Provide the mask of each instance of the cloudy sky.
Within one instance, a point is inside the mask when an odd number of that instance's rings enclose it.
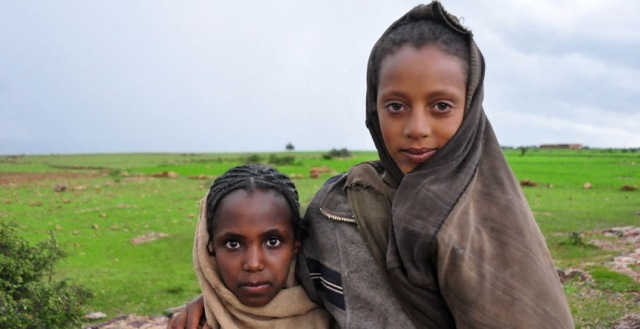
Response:
[[[388,25],[419,2],[399,0],[271,1],[215,1],[103,0],[11,1],[0,1],[0,154],[23,154],[128,152],[226,152],[281,151],[289,141],[299,150],[323,150],[346,147],[355,150],[375,149],[364,124],[365,68],[371,47]],[[640,147],[640,2],[633,0],[484,0],[441,0],[447,10],[463,18],[463,24],[471,28],[487,62],[484,107],[502,145],[516,146],[549,143],[581,143],[593,147]]]

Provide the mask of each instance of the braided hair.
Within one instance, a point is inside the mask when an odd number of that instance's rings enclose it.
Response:
[[[216,179],[210,188],[206,198],[206,216],[207,230],[209,237],[207,245],[207,250],[210,255],[214,257],[213,245],[214,215],[217,208],[221,201],[230,193],[237,190],[244,190],[250,193],[256,190],[267,191],[274,191],[286,199],[291,211],[291,218],[294,236],[296,238],[300,238],[305,228],[303,221],[300,215],[299,197],[295,186],[289,177],[270,167],[259,165],[242,165],[230,169],[221,176]]]

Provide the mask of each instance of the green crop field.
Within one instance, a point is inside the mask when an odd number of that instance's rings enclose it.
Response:
[[[33,243],[45,239],[52,230],[69,256],[57,266],[56,275],[86,286],[95,293],[86,311],[102,311],[113,317],[124,314],[160,314],[167,308],[182,305],[200,292],[192,265],[191,253],[199,200],[203,197],[214,178],[232,166],[244,163],[250,154],[84,154],[78,155],[0,156],[0,220],[12,220],[18,223],[22,236]],[[623,191],[622,186],[640,185],[640,154],[624,150],[552,150],[530,149],[524,155],[516,149],[504,151],[518,180],[528,179],[537,185],[523,189],[558,267],[582,269],[590,275],[586,280],[576,278],[563,284],[578,328],[605,328],[627,313],[640,313],[640,283],[629,276],[613,271],[610,264],[613,257],[633,247],[601,232],[605,229],[620,226],[640,226],[640,190]],[[377,158],[376,152],[353,152],[352,158],[324,159],[322,152],[275,153],[277,157],[294,156],[293,164],[276,166],[281,172],[303,176],[294,180],[300,192],[304,209],[314,193],[333,172],[343,172],[356,163]],[[167,234],[156,240],[142,243],[131,242],[152,232]],[[314,167],[328,169],[319,179],[311,179],[308,172]],[[254,160],[268,162],[271,154],[251,154]],[[161,172],[174,172],[179,176],[172,178],[150,177]],[[639,262],[626,268],[633,273],[640,272]],[[66,191],[56,192],[53,187],[66,182]],[[616,248],[602,247],[608,243]]]

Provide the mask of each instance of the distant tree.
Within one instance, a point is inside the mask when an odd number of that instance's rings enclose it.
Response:
[[[286,148],[286,150],[290,152],[294,150],[294,145],[292,143],[288,143],[285,148]]]
[[[524,156],[526,153],[528,149],[527,148],[527,147],[522,146],[519,148],[521,152],[521,156]]]

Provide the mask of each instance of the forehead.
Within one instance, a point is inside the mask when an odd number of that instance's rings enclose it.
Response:
[[[407,45],[401,48],[385,57],[381,64],[379,75],[379,84],[378,88],[384,88],[386,84],[391,83],[395,84],[399,83],[422,84],[435,77],[442,83],[459,85],[461,81],[466,84],[464,65],[460,59],[447,53],[435,44],[431,44],[418,48]]]
[[[243,231],[279,229],[292,229],[291,217],[292,213],[288,203],[284,197],[275,191],[257,189],[250,192],[243,190],[237,190],[230,193],[221,200],[216,210],[213,218],[215,231],[219,232],[224,230]]]

